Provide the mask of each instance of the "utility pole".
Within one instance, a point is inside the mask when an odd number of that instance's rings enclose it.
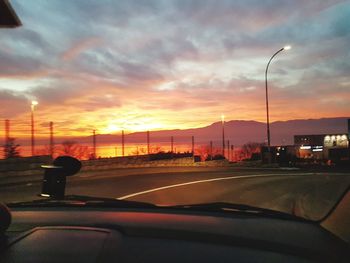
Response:
[[[31,114],[31,155],[34,156],[35,148],[35,140],[34,135],[35,131],[34,124],[34,112],[32,109]]]
[[[122,130],[122,155],[124,158],[125,154],[125,145],[124,134],[124,130]]]
[[[53,124],[52,120],[49,124],[50,130],[50,153],[51,157],[53,157],[54,151],[54,137],[53,133],[54,135],[53,130]]]
[[[37,101],[32,101],[31,104],[31,153],[33,157],[35,153],[35,140],[34,133],[35,135],[34,118],[34,114],[35,106],[39,104],[38,103]]]
[[[93,130],[93,158],[95,159],[97,157],[96,154],[96,130]]]
[[[230,162],[230,142],[231,141],[227,140],[227,151],[228,159]]]
[[[172,135],[171,138],[171,153],[173,153],[173,148],[174,150],[173,146],[174,148],[174,139]]]
[[[147,152],[149,156],[150,154],[150,131],[147,131]]]
[[[10,120],[6,119],[5,122],[5,144],[7,144],[9,140],[10,136]]]
[[[350,161],[350,119],[348,119],[348,157]]]
[[[214,142],[210,141],[210,160],[214,159],[213,158],[213,143]]]
[[[231,145],[231,157],[234,162],[235,160],[234,149],[234,145]]]
[[[192,154],[194,157],[194,136],[192,136]]]
[[[222,156],[225,157],[225,135],[224,126],[225,122],[224,117],[226,116],[222,115]]]

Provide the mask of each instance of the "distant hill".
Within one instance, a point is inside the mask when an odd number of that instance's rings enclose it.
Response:
[[[339,133],[347,133],[347,120],[349,117],[340,117],[338,118],[306,119],[299,120],[279,121],[270,124],[271,136],[272,144],[278,145],[283,144],[293,144],[293,135],[310,134]],[[170,142],[170,137],[173,136],[176,143],[191,143],[191,136],[195,136],[196,143],[208,143],[212,141],[216,144],[220,144],[222,136],[222,122],[216,122],[208,126],[199,128],[182,130],[177,129],[173,130],[151,131],[151,142]],[[226,140],[230,140],[230,144],[241,145],[249,141],[260,142],[266,141],[266,124],[261,122],[253,121],[232,120],[225,122],[225,136]],[[135,143],[146,142],[146,132],[138,132],[126,135],[126,141]],[[98,135],[98,143],[120,143],[121,139],[121,135],[114,135],[107,134],[103,135]],[[91,137],[80,138],[87,142],[91,141]]]

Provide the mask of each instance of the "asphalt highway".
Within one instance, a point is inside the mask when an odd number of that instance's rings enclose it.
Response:
[[[90,173],[83,173],[67,179],[66,195],[83,195],[105,197],[127,200],[133,200],[154,203],[160,205],[193,204],[198,203],[219,202],[242,203],[281,211],[316,219],[323,216],[325,212],[329,210],[350,183],[350,173],[324,173],[306,172],[294,170],[272,170],[232,168],[214,168],[191,167],[187,168],[159,168],[127,169]],[[41,189],[41,182],[0,187],[0,201],[7,203],[9,202],[26,201],[37,199]]]

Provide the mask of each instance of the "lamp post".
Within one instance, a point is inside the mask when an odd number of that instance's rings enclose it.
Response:
[[[34,156],[35,152],[35,134],[34,136],[35,132],[34,119],[34,114],[35,106],[39,105],[37,101],[32,101],[31,104],[31,155]]]
[[[125,155],[125,139],[124,130],[122,130],[122,157],[126,156]]]
[[[269,112],[268,95],[268,88],[267,75],[269,66],[273,58],[279,53],[284,50],[288,50],[291,49],[291,46],[286,46],[280,49],[276,52],[273,55],[268,62],[267,67],[266,65],[265,77],[265,81],[266,99],[266,107],[267,125],[267,133],[268,151],[270,152],[271,141],[270,140],[270,131],[269,116]]]
[[[93,146],[93,159],[96,159],[97,158],[96,147],[96,132],[95,128],[92,132]]]
[[[222,124],[222,156],[225,157],[225,132],[224,128],[225,120],[224,121],[225,116],[223,115],[221,116]]]

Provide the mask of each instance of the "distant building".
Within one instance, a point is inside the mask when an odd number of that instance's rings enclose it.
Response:
[[[332,159],[336,156],[341,159],[343,154],[345,159],[347,156],[349,145],[349,135],[344,133],[340,134],[329,134],[307,135],[294,135],[294,143],[297,148],[297,157],[301,158],[322,159]]]
[[[270,153],[270,160],[273,164],[275,162],[280,164],[289,166],[301,161],[303,158],[305,163],[318,163],[330,160],[333,163],[350,165],[350,144],[349,140],[350,136],[350,119],[348,119],[348,131],[343,133],[331,134],[324,134],[294,135],[294,145],[282,146],[261,147],[262,161],[264,163],[269,163],[268,157],[268,153]]]
[[[305,135],[294,135],[294,144],[297,148],[297,157],[300,158],[321,159],[326,160],[331,160],[337,162],[350,159],[350,149],[349,145],[350,129],[350,119],[348,119],[348,129],[347,133],[329,134]]]

